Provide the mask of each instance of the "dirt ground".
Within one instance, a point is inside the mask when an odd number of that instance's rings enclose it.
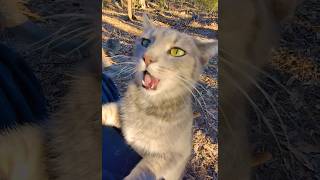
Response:
[[[320,35],[320,20],[319,16],[320,4],[318,0],[307,0],[298,7],[293,18],[281,26],[280,46],[274,50],[272,58],[269,65],[264,70],[269,77],[265,75],[261,75],[260,80],[260,85],[266,92],[268,96],[258,93],[252,97],[257,103],[258,107],[262,109],[266,119],[260,119],[252,118],[250,134],[251,134],[251,140],[256,152],[270,152],[273,158],[264,165],[254,168],[254,179],[260,179],[264,180],[275,179],[313,179],[320,179],[320,120],[320,110],[319,106],[320,102],[319,94],[320,90],[319,82],[320,74],[320,43],[319,39]]]

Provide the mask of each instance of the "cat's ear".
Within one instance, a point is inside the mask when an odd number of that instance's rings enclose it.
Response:
[[[143,15],[143,28],[145,29],[149,29],[154,27],[153,23],[151,21],[147,15],[146,14],[145,12]]]
[[[200,50],[201,56],[200,60],[202,65],[206,65],[210,59],[217,55],[218,53],[218,40],[212,40],[214,39],[208,40],[200,40],[196,39],[195,42],[199,50]]]

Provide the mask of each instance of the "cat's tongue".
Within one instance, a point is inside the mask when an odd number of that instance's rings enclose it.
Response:
[[[145,73],[144,78],[142,82],[143,86],[147,89],[151,89],[154,90],[156,89],[158,84],[160,80],[154,77],[148,73]]]

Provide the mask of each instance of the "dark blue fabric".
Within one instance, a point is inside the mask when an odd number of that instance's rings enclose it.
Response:
[[[35,76],[32,71],[23,59],[15,52],[4,45],[0,43],[0,112],[0,130],[9,128],[13,128],[17,125],[28,123],[42,123],[46,119],[47,115],[46,107],[46,103],[40,84],[38,80]]]
[[[121,180],[130,173],[130,172],[139,161],[140,161],[141,157],[128,146],[125,142],[121,134],[120,130],[112,127],[103,126],[103,154],[102,152],[103,162],[102,166],[103,168],[103,180]],[[119,99],[119,93],[115,85],[111,79],[107,75],[104,71],[102,75],[103,76],[102,81],[102,100],[103,104],[118,101]]]
[[[107,74],[106,71],[103,71],[102,76],[102,103],[104,104],[110,102],[114,102],[118,101],[120,96],[117,88],[113,82]]]

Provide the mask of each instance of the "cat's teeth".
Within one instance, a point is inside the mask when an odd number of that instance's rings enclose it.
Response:
[[[146,86],[145,81],[143,79],[142,82],[143,86]]]
[[[154,89],[155,84],[152,84],[151,89]]]

